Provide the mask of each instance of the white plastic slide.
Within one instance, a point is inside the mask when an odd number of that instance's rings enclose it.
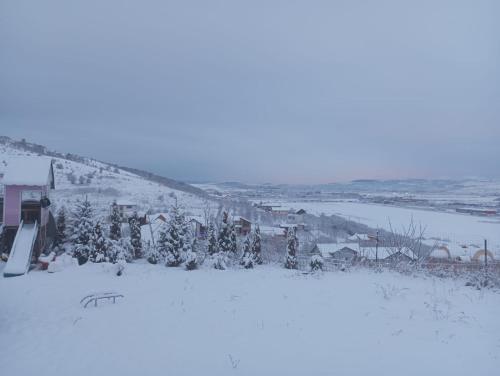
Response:
[[[34,245],[37,237],[38,227],[38,223],[30,224],[24,224],[22,221],[19,227],[7,262],[3,271],[4,277],[9,277],[23,275],[28,271],[30,264]]]

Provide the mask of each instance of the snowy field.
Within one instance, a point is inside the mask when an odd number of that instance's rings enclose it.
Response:
[[[497,375],[500,368],[500,294],[489,291],[478,291],[464,286],[463,281],[444,280],[362,271],[308,275],[269,266],[251,270],[220,271],[205,269],[191,272],[145,264],[130,264],[122,277],[116,277],[105,265],[93,264],[56,273],[32,272],[25,276],[0,280],[0,347],[2,351],[1,374],[10,375],[323,375]],[[104,304],[83,309],[78,302],[86,293],[113,289],[126,297],[114,304]]]
[[[421,224],[426,228],[425,237],[430,238],[438,238],[456,244],[476,244],[481,247],[485,238],[489,241],[492,250],[500,256],[500,219],[493,217],[483,217],[454,213],[450,213],[419,209],[355,202],[342,202],[287,202],[277,203],[286,207],[303,208],[309,213],[319,215],[323,213],[327,215],[337,215],[353,221],[365,224],[371,227],[389,229],[389,220],[397,231],[404,226],[408,226],[412,218],[417,225]]]

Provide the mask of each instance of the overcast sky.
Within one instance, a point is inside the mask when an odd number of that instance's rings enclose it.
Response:
[[[192,181],[238,180],[248,182],[319,183],[364,178],[447,177],[458,178],[466,176],[500,177],[500,0],[330,1],[202,1],[46,0],[42,1],[0,0],[0,134],[34,141],[64,152],[72,152],[128,166],[139,167],[174,178]]]

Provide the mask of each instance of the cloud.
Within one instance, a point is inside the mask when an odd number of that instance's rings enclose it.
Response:
[[[2,5],[0,79],[0,125],[3,133],[42,142],[52,147],[151,170],[169,176],[190,180],[230,180],[292,182],[321,182],[367,177],[423,177],[479,175],[499,177],[500,149],[495,141],[500,135],[500,51],[497,46],[500,27],[494,16],[500,9],[496,2],[427,1],[417,2],[386,1],[367,3],[344,1],[256,1],[252,2],[216,1],[88,1],[79,3],[52,0],[41,3],[34,1],[4,1]]]

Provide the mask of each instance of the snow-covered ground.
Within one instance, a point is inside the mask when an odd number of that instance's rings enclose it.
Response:
[[[361,271],[307,275],[270,266],[249,270],[220,271],[204,269],[193,272],[144,264],[130,264],[122,277],[116,277],[105,265],[93,264],[67,269],[59,273],[31,272],[25,276],[0,280],[0,346],[2,353],[0,372],[5,375],[318,375],[497,375],[500,368],[500,294],[490,291],[478,291],[464,286],[463,281],[445,280]],[[113,290],[126,295],[114,305],[105,303],[85,309],[78,302],[89,292]]]

